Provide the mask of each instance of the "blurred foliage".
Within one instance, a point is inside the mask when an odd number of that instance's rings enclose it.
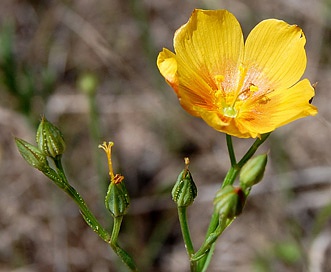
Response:
[[[8,23],[3,25],[0,31],[0,81],[8,92],[14,99],[16,105],[15,109],[29,118],[31,122],[37,124],[38,116],[41,111],[35,111],[34,99],[39,96],[44,102],[55,89],[55,74],[50,70],[44,67],[39,67],[39,63],[27,63],[18,58],[14,51],[16,47],[14,35],[14,25]]]

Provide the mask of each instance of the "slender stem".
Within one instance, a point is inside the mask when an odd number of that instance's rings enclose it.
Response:
[[[132,271],[138,271],[138,270],[133,260],[129,254],[122,248],[118,245],[118,241],[117,243],[119,233],[123,218],[123,216],[117,216],[119,217],[114,217],[114,223],[111,238],[110,245],[114,251],[121,259],[130,269]]]
[[[108,231],[103,228],[99,222],[91,212],[87,206],[85,202],[78,192],[71,186],[67,185],[64,189],[65,192],[75,201],[78,206],[83,217],[87,224],[107,243],[110,243],[111,239],[111,236]]]
[[[202,267],[201,266],[199,271],[203,272],[207,271],[207,269],[211,261],[213,254],[214,251],[216,246],[216,242],[214,242],[211,246],[209,251],[205,258],[204,257],[204,262],[201,263]]]
[[[226,134],[226,140],[229,154],[231,165],[232,166],[234,166],[236,163],[236,159],[235,155],[232,141],[232,137],[230,135]]]
[[[222,188],[223,188],[228,185],[232,185],[234,182],[236,178],[240,171],[240,169],[236,163],[235,165],[230,168],[226,175],[222,184]]]
[[[198,260],[204,256],[211,248],[215,243],[217,239],[223,232],[226,228],[232,221],[233,220],[229,220],[221,218],[220,217],[219,223],[215,229],[208,237],[204,242],[202,246],[199,249],[192,257],[191,259],[195,261],[196,260]]]
[[[240,171],[236,164],[230,168],[225,177],[222,186],[223,189],[226,185],[233,184],[236,178]],[[215,231],[219,224],[219,214],[218,212],[214,210],[207,231],[205,238],[205,242],[211,234]],[[207,260],[209,265],[209,263],[215,247],[211,246],[209,251],[206,255],[206,256],[199,260],[198,265],[199,269],[198,271],[205,271],[203,270],[199,270],[203,267],[206,267]]]
[[[268,137],[270,136],[271,132],[264,134],[261,135],[261,138],[256,139],[252,146],[250,148],[243,157],[238,163],[238,168],[240,169],[255,153],[261,144],[263,144]]]
[[[105,229],[102,226],[93,214],[92,214],[84,200],[76,190],[69,184],[63,169],[61,161],[61,158],[54,159],[55,164],[58,170],[59,175],[63,181],[62,187],[58,186],[62,189],[75,201],[78,206],[83,217],[86,222],[103,240],[111,246],[114,251],[121,259],[130,269],[132,271],[138,271],[138,270],[131,256],[123,249],[118,245],[117,240],[121,225],[123,217],[115,217],[114,222],[113,229],[111,234]]]
[[[233,165],[228,171],[222,185],[222,188],[229,184],[233,184],[235,180],[235,179],[239,173],[240,169],[237,168],[237,165]],[[215,231],[219,224],[219,214],[218,212],[214,210],[209,224],[205,238],[205,242],[211,234]],[[205,263],[207,262],[208,258],[210,263],[211,256],[213,253],[215,247],[212,246],[206,256],[199,260],[198,264],[199,270],[197,271],[201,271],[200,268],[205,267]]]
[[[80,195],[75,189],[75,188],[70,185],[69,184],[62,165],[61,158],[59,157],[55,159],[54,160],[55,164],[58,170],[59,175],[63,181],[64,185],[64,186],[60,188],[62,189],[75,201],[79,208],[84,219],[89,226],[106,242],[109,243],[111,239],[111,235],[102,227],[98,221],[91,212],[87,206],[84,200]]]
[[[117,216],[119,217],[114,217],[114,222],[111,236],[111,240],[110,243],[112,244],[116,244],[117,242],[119,233],[123,218],[123,216]]]
[[[179,223],[180,221],[181,230],[187,253],[190,259],[191,272],[196,271],[196,263],[191,261],[191,257],[194,253],[194,249],[190,234],[187,217],[187,207],[178,207]]]
[[[244,164],[253,156],[261,144],[269,137],[270,133],[262,134],[261,138],[257,139],[238,163],[236,163],[236,160],[233,146],[231,136],[227,135],[226,139],[231,163],[231,167],[227,173],[222,184],[222,189],[227,185],[232,185]],[[211,257],[214,251],[216,239],[215,242],[211,245],[209,250],[206,254],[198,263],[198,271],[202,271],[202,272],[206,271],[211,259]],[[207,240],[215,231],[219,226],[219,215],[214,209],[208,229],[206,235],[204,244]],[[220,234],[225,230],[232,221],[225,224],[224,228]]]
[[[206,258],[205,259],[203,266],[201,270],[201,272],[206,272],[209,265],[211,261],[212,256],[215,249],[216,244],[216,240],[211,246]],[[228,226],[232,223],[234,219],[230,219],[232,220],[222,220],[220,230],[217,237],[218,238]]]

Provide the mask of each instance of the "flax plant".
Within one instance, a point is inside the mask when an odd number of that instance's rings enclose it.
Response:
[[[188,113],[201,118],[211,127],[218,131],[226,134],[226,142],[231,166],[216,192],[212,202],[213,210],[204,240],[200,246],[194,245],[187,217],[188,208],[193,204],[198,193],[198,189],[189,170],[189,159],[185,157],[185,164],[172,190],[172,197],[177,207],[179,221],[191,271],[196,272],[207,271],[212,258],[217,240],[238,216],[243,212],[245,204],[253,186],[262,180],[268,160],[268,154],[255,155],[258,149],[275,129],[303,117],[317,115],[317,108],[310,103],[314,95],[314,89],[308,79],[300,79],[306,69],[305,37],[303,32],[297,25],[290,25],[283,21],[274,19],[264,20],[253,29],[245,41],[239,23],[233,14],[225,10],[197,10],[193,11],[189,21],[178,29],[174,36],[174,52],[164,48],[158,56],[157,65],[161,74],[177,95],[181,105]],[[105,142],[98,146],[106,152],[110,181],[104,204],[114,221],[112,232],[108,232],[99,222],[80,195],[70,184],[63,169],[61,159],[65,149],[65,141],[60,130],[43,118],[37,131],[36,139],[37,147],[17,137],[16,142],[19,152],[28,163],[43,173],[74,200],[87,224],[108,244],[131,271],[139,271],[132,257],[118,243],[121,224],[129,209],[130,199],[122,175],[114,173],[111,157],[113,142]],[[237,159],[232,136],[240,138],[255,138],[255,141],[242,158]]]
[[[300,80],[305,70],[307,61],[304,46],[306,41],[303,31],[296,25],[290,25],[280,20],[270,19],[260,22],[250,33],[245,42],[239,23],[233,14],[225,10],[205,10],[195,9],[188,22],[179,28],[175,33],[173,42],[174,53],[165,48],[158,54],[157,65],[160,72],[177,96],[182,107],[191,115],[202,118],[206,123],[217,131],[225,133],[231,166],[214,199],[214,210],[204,242],[198,250],[194,250],[186,220],[186,210],[179,209],[179,215],[184,241],[191,265],[191,271],[207,271],[215,246],[215,242],[223,232],[242,211],[252,186],[261,181],[267,162],[267,153],[253,158],[254,153],[275,129],[303,117],[317,115],[317,108],[310,103],[314,95],[314,88],[307,79]],[[244,156],[238,161],[235,154],[231,136],[242,138],[256,138],[256,140]],[[239,186],[233,185],[240,173]]]

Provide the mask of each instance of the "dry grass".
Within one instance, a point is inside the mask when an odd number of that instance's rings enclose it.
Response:
[[[0,242],[0,271],[61,271],[123,271],[109,248],[84,223],[75,205],[41,174],[27,165],[20,157],[14,145],[13,135],[33,141],[35,130],[33,122],[43,114],[60,127],[69,146],[64,157],[66,169],[74,187],[80,192],[104,224],[109,224],[108,215],[103,208],[102,186],[97,182],[96,149],[89,132],[89,106],[87,98],[77,87],[77,79],[86,71],[96,74],[100,83],[96,96],[100,117],[101,135],[100,142],[111,140],[115,142],[115,166],[124,176],[132,198],[132,204],[119,240],[133,254],[144,271],[188,271],[187,258],[180,234],[175,210],[168,191],[183,166],[182,157],[190,155],[192,172],[199,189],[199,196],[189,212],[193,236],[197,245],[201,243],[210,216],[212,199],[229,165],[224,136],[214,131],[201,121],[185,113],[180,107],[175,96],[158,73],[155,63],[158,52],[164,47],[170,48],[174,31],[186,21],[194,8],[228,9],[237,16],[246,34],[261,19],[274,17],[298,24],[303,28],[307,38],[308,69],[305,76],[318,84],[314,103],[319,109],[319,117],[300,120],[276,131],[261,150],[270,150],[270,160],[264,181],[254,189],[243,214],[233,224],[220,240],[209,271],[310,271],[331,271],[330,260],[331,244],[330,237],[331,227],[327,208],[331,198],[330,116],[331,54],[331,4],[330,0],[219,1],[132,0],[126,1],[107,0],[51,1],[0,1],[0,24],[10,21],[15,25],[15,55],[19,63],[25,63],[37,77],[47,66],[56,76],[55,90],[44,98],[41,92],[30,98],[34,107],[29,118],[19,112],[16,98],[8,93],[5,87],[0,86]],[[300,249],[299,258],[285,259],[293,253],[278,249],[286,244]],[[249,141],[235,140],[238,154],[242,154],[249,145]],[[270,264],[258,270],[256,264]],[[160,232],[161,244],[154,236]],[[324,209],[326,216],[320,216]]]

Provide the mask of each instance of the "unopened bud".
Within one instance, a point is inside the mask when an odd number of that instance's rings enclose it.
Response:
[[[241,213],[245,204],[246,199],[246,195],[240,187],[233,187],[232,185],[228,185],[223,188],[220,189],[217,193],[214,199],[214,203],[215,209],[220,215],[221,217],[229,219],[232,219],[237,216]]]
[[[107,193],[105,199],[105,204],[106,208],[110,211],[113,217],[117,217],[124,216],[127,212],[130,202],[129,196],[125,185],[123,181],[124,177],[119,174],[114,174],[113,170],[111,154],[112,152],[112,146],[115,144],[112,142],[105,142],[101,145],[99,145],[99,148],[102,148],[105,152],[107,156],[109,170],[110,182]]]
[[[109,184],[108,191],[106,195],[105,201],[105,205],[107,209],[111,212],[112,216],[115,217],[124,216],[127,212],[130,202],[129,196],[125,185],[123,181],[123,176],[117,175],[115,175],[115,183],[114,181]]]
[[[240,172],[240,184],[243,188],[247,188],[251,187],[261,181],[263,177],[265,170],[267,162],[267,154],[261,154],[248,160],[244,166],[242,168]]]
[[[36,135],[36,141],[39,148],[45,155],[55,159],[57,157],[63,154],[65,150],[66,146],[63,136],[60,130],[46,119],[47,118],[42,118],[42,119],[39,125]]]
[[[197,195],[197,188],[194,182],[191,174],[188,168],[189,162],[188,158],[185,158],[185,162],[186,166],[184,170],[180,173],[174,186],[172,190],[172,199],[176,202],[178,207],[186,207],[192,204]]]
[[[33,167],[43,172],[47,171],[49,169],[49,165],[46,157],[43,152],[38,149],[38,148],[23,140],[18,138],[15,138],[16,145],[20,153],[26,162],[30,164]]]

